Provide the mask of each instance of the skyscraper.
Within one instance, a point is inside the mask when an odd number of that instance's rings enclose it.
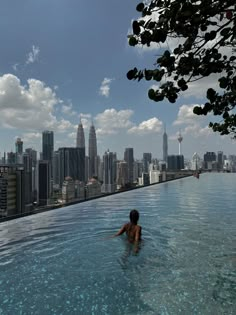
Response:
[[[26,148],[25,151],[30,157],[32,164],[32,195],[33,201],[36,201],[37,199],[37,188],[36,190],[37,184],[36,174],[37,164],[37,151],[31,148]]]
[[[25,186],[24,188],[25,192],[25,209],[26,211],[30,211],[32,208],[33,197],[32,180],[32,159],[29,153],[25,152],[23,155],[24,174]]]
[[[224,156],[222,151],[218,151],[217,154],[217,164],[218,170],[222,170],[223,168],[224,160]]]
[[[21,138],[17,138],[16,142],[15,143],[16,160],[16,163],[23,163],[23,157],[22,159],[23,149],[23,140],[22,142]]]
[[[179,170],[184,169],[184,156],[182,155],[169,155],[168,158],[167,162],[168,166],[168,170],[175,171]]]
[[[59,148],[58,151],[59,157],[58,155],[59,173],[59,186],[61,187],[65,178],[69,176],[70,177],[75,181],[75,180],[84,181],[84,166],[82,162],[81,161],[80,148],[69,147],[65,147],[63,148]]]
[[[124,161],[127,162],[128,174],[128,183],[132,184],[134,179],[133,174],[134,163],[134,159],[133,148],[126,148],[124,154]]]
[[[7,165],[1,166],[0,164],[0,217],[12,215],[21,213],[25,212],[25,198],[24,200],[25,195],[24,191],[25,189],[24,172],[24,168],[20,166],[12,165]]]
[[[43,131],[42,136],[42,159],[51,163],[52,163],[54,147],[54,136],[53,131]]]
[[[85,160],[85,139],[83,126],[81,120],[78,126],[76,142],[76,146],[78,150],[79,156],[79,176],[80,181],[86,182],[84,181],[87,180],[87,179],[85,175],[85,167],[86,169]]]
[[[79,148],[85,148],[85,139],[83,126],[81,120],[80,122],[77,129],[76,147]]]
[[[163,161],[167,162],[168,152],[168,137],[166,132],[166,128],[164,128],[163,141]]]
[[[17,163],[16,158],[16,154],[13,152],[8,152],[7,155],[7,163],[10,164],[16,164]]]
[[[23,152],[23,140],[22,142],[21,138],[17,138],[16,142],[15,143],[16,153],[18,154],[22,154]]]
[[[117,164],[117,185],[121,188],[125,187],[128,182],[127,177],[128,173],[127,162],[123,161],[119,161]]]
[[[97,168],[96,163],[97,159],[97,144],[95,128],[92,122],[89,133],[89,146],[88,150],[89,162],[89,175],[90,179],[92,176],[97,176]]]
[[[148,173],[149,171],[149,165],[151,162],[152,158],[152,154],[150,153],[143,153],[143,169],[145,173]]]
[[[51,180],[53,178],[52,165],[53,160],[54,142],[54,135],[53,131],[43,131],[42,136],[42,160],[50,162],[49,163]]]
[[[104,153],[103,160],[103,179],[102,192],[107,193],[111,193],[115,192],[116,188],[115,178],[116,176],[116,154],[108,151]]]
[[[51,176],[51,166],[49,161],[45,160],[39,160],[38,163],[37,171],[38,179],[38,185],[37,190],[38,194],[37,198],[39,207],[40,206],[44,206],[48,204],[49,204],[49,199],[51,195],[51,182],[50,184]]]

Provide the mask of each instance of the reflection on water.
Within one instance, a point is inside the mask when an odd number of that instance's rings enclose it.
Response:
[[[236,231],[235,191],[236,178],[235,174],[203,174],[198,182],[195,178],[188,178],[100,199],[0,224],[0,314],[65,314],[98,315],[102,314],[123,315],[192,314],[236,314]],[[140,222],[143,240],[136,249],[124,236],[109,239],[105,238],[114,234],[127,219],[131,208],[137,208],[140,213]]]

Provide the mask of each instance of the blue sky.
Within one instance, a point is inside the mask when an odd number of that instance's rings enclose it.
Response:
[[[135,8],[139,1],[129,0],[124,1],[106,0],[95,1],[65,0],[42,0],[38,1],[26,0],[9,0],[1,2],[0,23],[0,36],[1,40],[0,61],[0,152],[15,150],[15,139],[20,136],[24,142],[24,148],[32,147],[41,152],[41,131],[46,130],[53,130],[55,135],[55,149],[64,146],[74,146],[77,126],[81,117],[85,130],[86,144],[88,144],[88,131],[92,118],[97,131],[98,151],[101,156],[106,149],[117,152],[119,158],[123,158],[125,147],[133,147],[136,159],[142,157],[143,152],[151,152],[154,157],[162,158],[162,141],[163,127],[165,123],[169,139],[169,154],[178,154],[177,136],[180,129],[184,139],[182,146],[183,155],[190,158],[195,151],[201,155],[208,151],[222,150],[227,154],[236,154],[235,143],[228,137],[222,137],[212,132],[207,127],[210,117],[199,117],[192,114],[193,104],[201,104],[205,101],[204,87],[213,86],[217,78],[209,79],[196,83],[174,105],[167,102],[155,103],[148,99],[147,92],[153,82],[139,82],[127,81],[126,72],[135,66],[140,67],[152,67],[159,47],[153,47],[149,50],[144,47],[132,48],[127,43],[127,35],[130,31],[131,20],[140,17]]]

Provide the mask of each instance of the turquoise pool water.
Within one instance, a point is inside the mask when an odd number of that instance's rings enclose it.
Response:
[[[202,174],[199,180],[193,177],[166,183],[79,204],[7,222],[0,223],[0,314],[46,314],[116,315],[201,314],[236,314],[236,209],[235,205],[236,193],[236,174]],[[105,239],[110,235],[115,233],[123,223],[127,222],[129,210],[136,207],[140,212],[140,223],[143,228],[143,241],[137,255],[133,251],[132,245],[127,243],[125,237]]]

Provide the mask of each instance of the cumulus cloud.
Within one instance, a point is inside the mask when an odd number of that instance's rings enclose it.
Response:
[[[130,118],[133,114],[133,111],[128,109],[124,110],[117,111],[116,109],[112,108],[111,109],[107,109],[102,113],[98,114],[95,118],[95,119],[97,126],[97,134],[114,134],[118,133],[118,131],[122,129],[126,129],[132,126],[133,125],[131,121],[130,122]]]
[[[19,78],[11,74],[6,74],[0,77],[0,126],[11,128],[15,128],[35,132],[40,130],[48,129],[61,132],[72,126],[69,121],[63,120],[58,120],[54,113],[56,105],[62,102],[51,88],[46,86],[44,82],[34,79],[30,79],[27,81],[27,85],[22,85]]]
[[[27,55],[26,64],[30,64],[33,63],[38,60],[39,55],[40,51],[39,47],[38,47],[34,45],[32,45],[32,49]]]
[[[71,104],[67,105],[62,105],[62,110],[61,110],[63,114],[71,116],[73,116],[77,114],[76,111],[73,110],[73,105]]]
[[[193,112],[193,108],[196,106],[199,106],[199,104],[192,104],[190,105],[182,105],[179,109],[177,116],[177,118],[173,123],[174,126],[178,126],[181,127],[181,134],[186,135],[191,135],[191,136],[196,138],[201,136],[206,137],[213,133],[212,129],[208,127],[209,115],[208,117],[195,115]],[[170,140],[176,140],[177,138],[179,133],[175,133],[177,134],[170,136]]]
[[[180,106],[177,116],[177,118],[173,123],[173,125],[193,124],[196,124],[196,121],[200,121],[204,117],[196,115],[193,112],[193,108],[196,106],[200,106],[197,104],[193,104],[191,105],[184,105]]]
[[[34,143],[36,142],[34,141],[37,141],[42,138],[42,134],[38,132],[29,132],[27,133],[23,133],[22,137],[22,141],[23,141],[25,146],[25,144],[28,145]]]
[[[142,122],[137,126],[134,126],[128,130],[128,133],[132,134],[136,133],[135,134],[141,135],[146,134],[157,133],[161,132],[161,131],[163,124],[158,118],[154,117],[150,119]]]
[[[104,79],[101,84],[99,91],[99,94],[106,97],[109,97],[110,89],[110,85],[113,80],[114,79],[105,78]]]
[[[78,125],[80,122],[81,120],[83,127],[84,130],[89,129],[89,128],[91,124],[91,115],[89,114],[85,114],[85,117],[84,114],[80,114],[79,117],[78,123],[72,127],[76,130],[77,130],[78,126]]]

